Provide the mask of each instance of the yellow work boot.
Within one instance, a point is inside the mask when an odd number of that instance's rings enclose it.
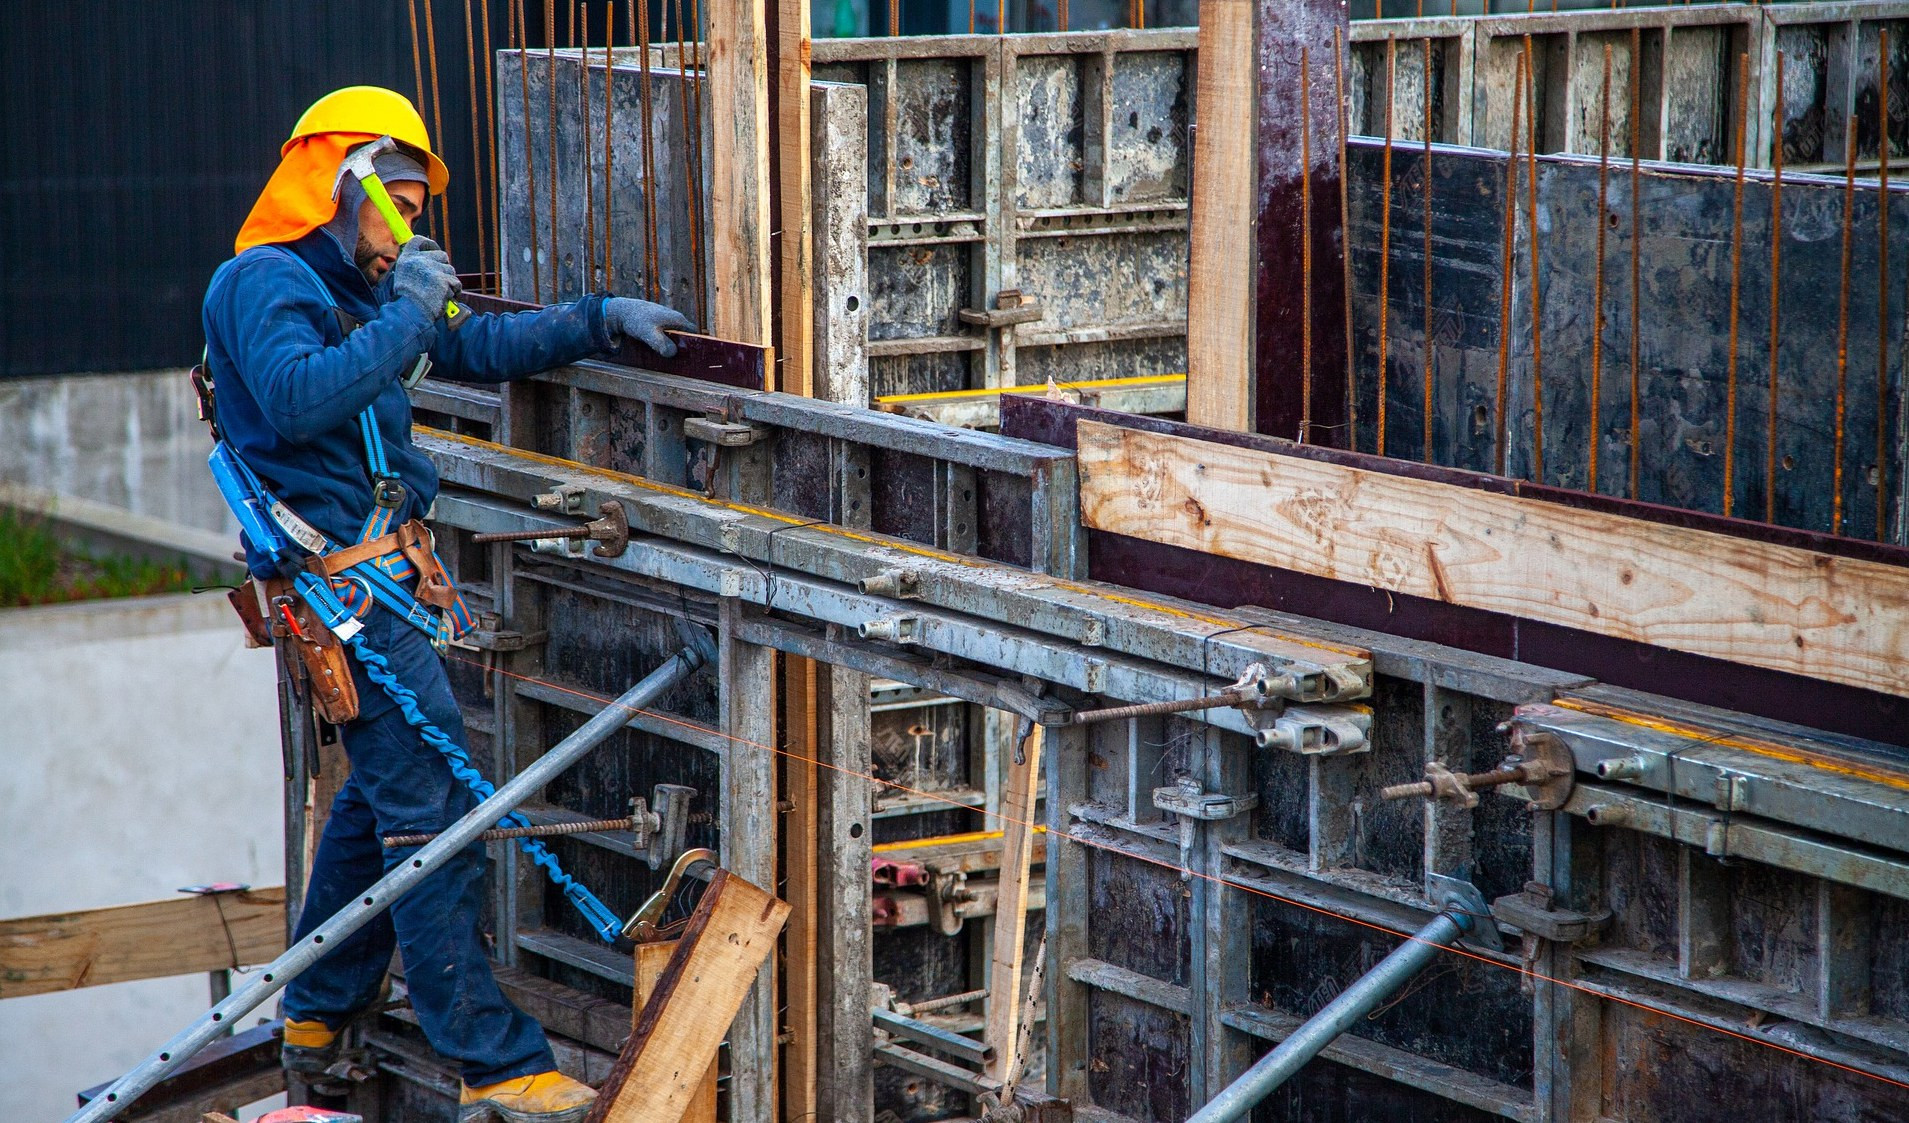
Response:
[[[288,1070],[310,1076],[323,1075],[336,1060],[340,1050],[340,1034],[317,1020],[307,1021],[288,1019],[284,1022],[281,1052],[283,1066]]]
[[[587,1086],[554,1070],[531,1076],[524,1076],[476,1088],[464,1085],[460,1099],[459,1123],[486,1123],[497,1119],[508,1123],[581,1123],[589,1113],[597,1092]]]

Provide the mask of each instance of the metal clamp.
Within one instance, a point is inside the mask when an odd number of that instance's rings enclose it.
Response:
[[[863,594],[902,599],[918,598],[921,592],[919,571],[910,569],[889,569],[857,581],[858,591]]]
[[[683,434],[685,438],[701,441],[715,446],[729,448],[750,446],[768,437],[770,432],[767,428],[747,422],[734,422],[706,416],[694,416],[683,419]]]
[[[1277,715],[1267,711],[1245,711],[1257,728],[1256,741],[1261,748],[1279,749],[1304,755],[1342,755],[1368,750],[1372,718],[1370,709],[1363,706],[1294,706]],[[1253,721],[1256,713],[1261,716],[1259,721]]]
[[[661,888],[651,895],[625,925],[622,934],[636,943],[654,942],[661,937],[661,919],[685,876],[695,876],[705,881],[718,868],[719,858],[715,851],[705,848],[685,850],[675,861]]]
[[[1258,805],[1258,794],[1231,795],[1205,791],[1198,778],[1183,775],[1173,786],[1156,788],[1151,795],[1154,807],[1178,815],[1182,880],[1191,880],[1191,856],[1197,822],[1222,821],[1246,813]]]
[[[866,621],[858,626],[858,634],[865,639],[887,640],[899,644],[913,644],[920,640],[920,618],[912,615],[894,615]]]
[[[1500,922],[1516,928],[1526,935],[1561,943],[1576,943],[1594,936],[1613,915],[1610,909],[1591,914],[1553,908],[1554,892],[1550,886],[1533,881],[1527,882],[1522,892],[1498,898],[1491,903],[1491,915]]]
[[[994,309],[959,309],[958,316],[963,323],[994,329],[1037,321],[1044,317],[1044,309],[1038,301],[1016,289],[1004,289],[997,294]]]
[[[535,510],[575,513],[581,512],[586,489],[578,485],[561,485],[552,491],[535,495],[530,502]]]

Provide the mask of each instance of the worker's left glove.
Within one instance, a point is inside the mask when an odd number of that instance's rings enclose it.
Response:
[[[678,346],[665,334],[665,330],[694,331],[696,326],[679,312],[662,305],[637,299],[612,297],[606,300],[603,309],[606,326],[618,342],[627,338],[638,339],[664,358],[674,357]]]

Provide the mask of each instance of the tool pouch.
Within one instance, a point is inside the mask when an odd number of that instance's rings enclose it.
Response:
[[[440,609],[449,610],[457,603],[458,595],[451,580],[435,554],[433,536],[422,520],[413,519],[399,526],[396,531],[399,552],[416,568],[418,576],[415,595],[419,601]]]
[[[356,718],[359,712],[359,700],[345,648],[296,593],[291,581],[273,577],[264,583],[265,604],[275,606],[287,599],[295,629],[286,623],[282,610],[273,608],[272,635],[286,640],[297,654],[307,673],[313,705],[323,720],[335,725],[342,725]]]

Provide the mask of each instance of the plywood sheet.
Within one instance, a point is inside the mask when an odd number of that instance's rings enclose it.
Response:
[[[1081,505],[1087,527],[1319,576],[1899,695],[1909,695],[1909,571],[1902,568],[1422,480],[1084,421],[1079,426]]]

